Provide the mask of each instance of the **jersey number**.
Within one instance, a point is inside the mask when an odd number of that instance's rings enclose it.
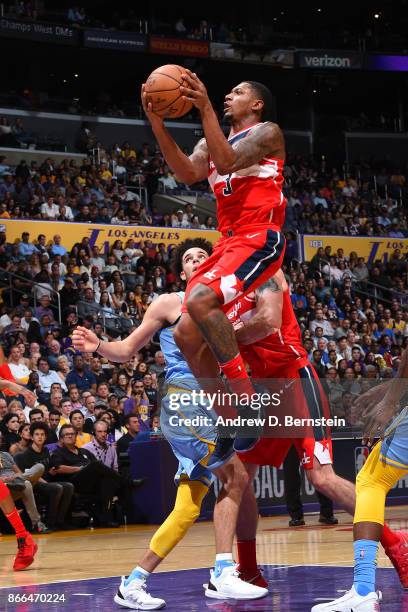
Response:
[[[226,185],[223,189],[223,194],[224,196],[228,196],[232,194],[233,191],[231,183],[231,174],[230,174],[226,177],[225,181]]]

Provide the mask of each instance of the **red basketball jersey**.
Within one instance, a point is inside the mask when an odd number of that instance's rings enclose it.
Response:
[[[285,219],[286,200],[282,191],[284,181],[283,170],[284,160],[270,157],[266,157],[248,167],[227,175],[219,175],[213,162],[209,159],[209,183],[216,197],[217,205],[218,230],[224,234],[229,230],[239,231],[239,227],[263,224],[271,224],[281,229]],[[248,135],[263,123],[259,123],[242,130],[229,138],[228,142],[232,145]]]
[[[252,362],[252,357],[258,348],[276,353],[277,359],[283,354],[296,360],[302,358],[307,358],[307,353],[302,344],[302,340],[301,331],[292,306],[289,288],[283,294],[282,319],[281,328],[277,331],[251,345],[244,345],[240,346],[241,352],[248,362]],[[255,314],[256,302],[253,295],[248,296],[244,296],[236,300],[227,314],[228,319],[233,323],[239,319],[243,321],[247,320]]]

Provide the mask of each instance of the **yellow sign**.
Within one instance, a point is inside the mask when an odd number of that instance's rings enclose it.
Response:
[[[196,230],[173,228],[142,226],[133,226],[60,222],[28,220],[16,220],[0,219],[0,228],[5,227],[8,242],[12,243],[20,240],[23,231],[28,231],[30,235],[30,242],[36,241],[39,234],[44,234],[47,239],[47,243],[52,241],[54,235],[59,234],[61,238],[61,243],[69,252],[76,243],[80,243],[84,237],[88,237],[90,246],[98,246],[103,251],[108,251],[110,246],[117,240],[125,242],[129,239],[133,239],[136,244],[149,240],[154,247],[163,242],[168,247],[179,243],[189,238],[204,238],[214,244],[218,240],[220,233],[210,230]]]
[[[347,258],[353,250],[359,256],[365,258],[366,263],[371,264],[378,260],[386,262],[396,249],[400,249],[403,256],[408,254],[408,239],[381,237],[359,237],[337,236],[315,235],[301,235],[302,261],[310,261],[320,247],[331,246],[331,252],[334,256],[339,248],[344,249],[344,254]]]

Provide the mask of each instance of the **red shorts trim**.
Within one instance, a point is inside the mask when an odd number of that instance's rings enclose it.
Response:
[[[333,464],[333,458],[332,443],[331,439],[326,439],[318,441],[312,438],[295,439],[261,438],[253,449],[244,453],[236,453],[242,462],[251,464],[262,465],[270,465],[278,468],[281,466],[292,444],[294,445],[299,456],[300,462],[304,469],[309,470],[313,468],[315,457],[321,465],[329,464]]]
[[[200,266],[196,273],[192,276],[187,286],[182,311],[187,312],[186,303],[193,288],[198,284],[203,284],[212,288],[216,293],[226,311],[229,304],[242,294],[251,292],[261,285],[278,271],[282,263],[285,247],[285,236],[273,226],[256,226],[248,233],[237,234],[231,237],[223,237],[216,245],[210,258]]]

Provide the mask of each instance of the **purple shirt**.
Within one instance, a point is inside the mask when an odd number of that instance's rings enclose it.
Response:
[[[106,446],[103,446],[98,443],[96,439],[82,446],[82,448],[90,451],[95,457],[95,458],[108,467],[118,471],[118,462],[116,450],[113,444],[107,443]]]

